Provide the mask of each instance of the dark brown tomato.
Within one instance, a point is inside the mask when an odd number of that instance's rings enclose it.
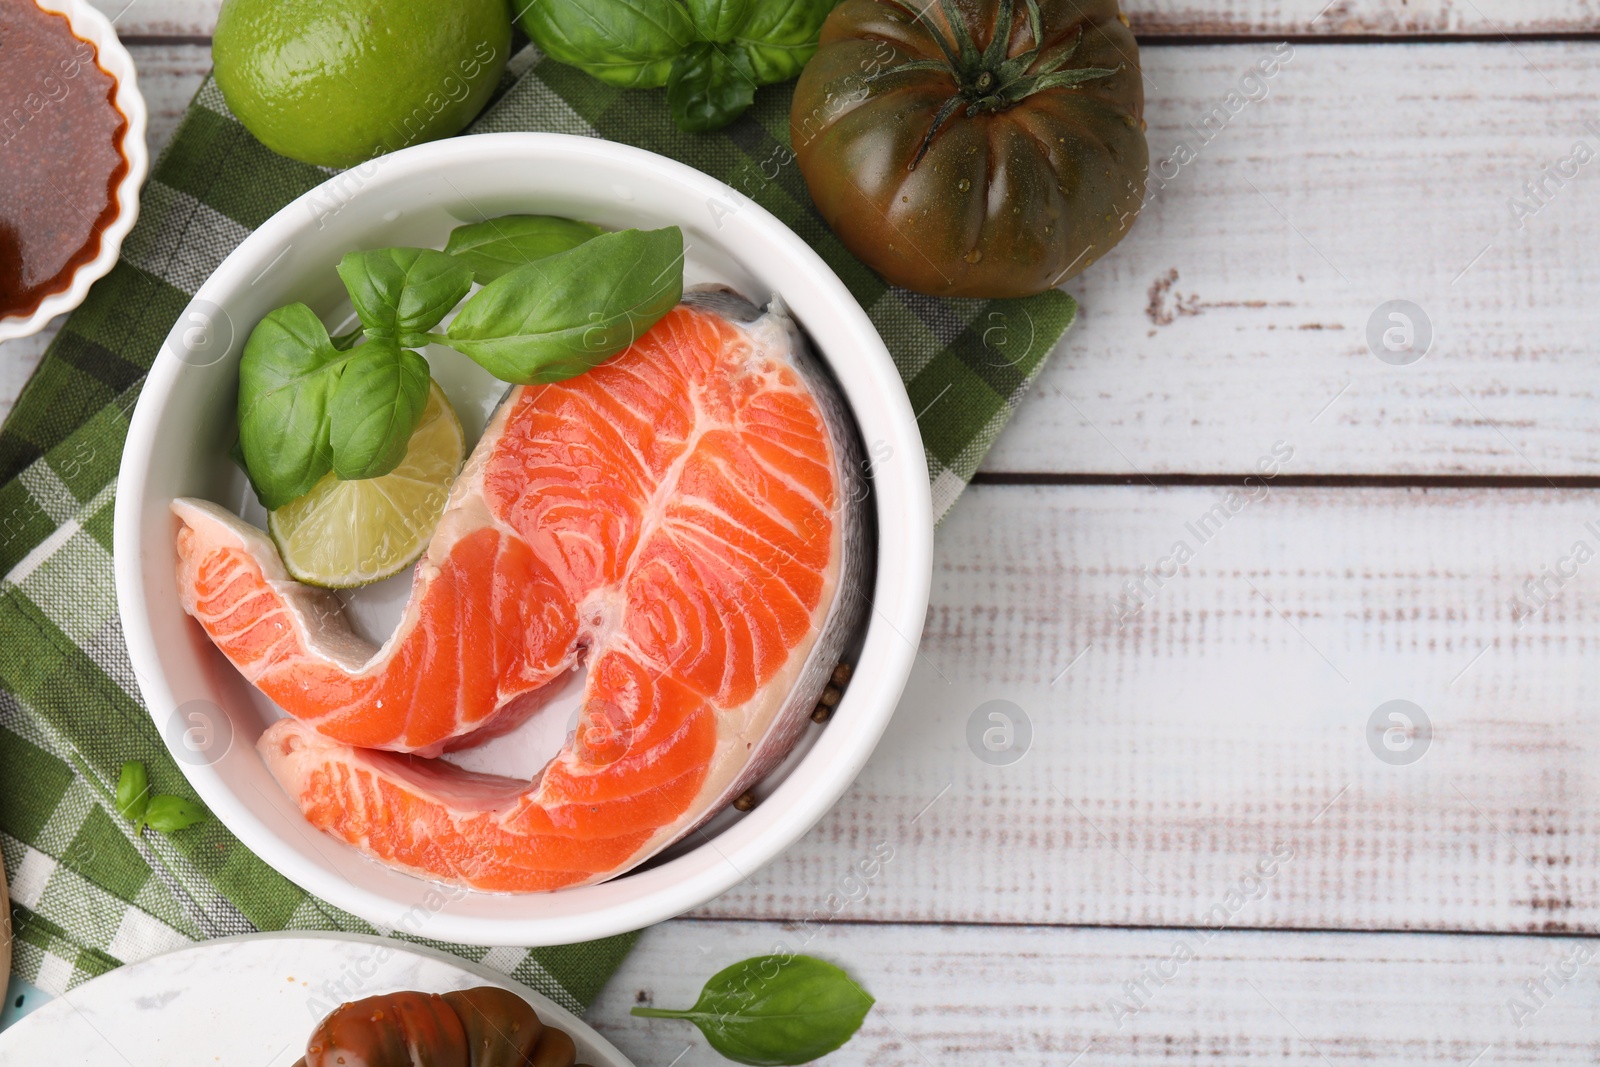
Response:
[[[546,1028],[536,1048],[530,1057],[528,1067],[573,1067],[576,1059],[576,1047],[571,1037],[561,1030],[553,1028]]]
[[[496,987],[480,987],[446,994],[441,998],[455,1011],[464,1028],[471,1067],[522,1067],[535,1049],[545,1028],[534,1011],[524,1000],[513,993]]]
[[[414,992],[397,992],[343,1004],[321,1022],[308,1041],[305,1067],[469,1067],[466,1032],[454,1009],[439,995]]]
[[[931,0],[924,14],[908,0],[844,0],[824,22],[820,48],[799,79],[791,115],[791,141],[812,196],[822,216],[851,251],[893,284],[940,296],[1013,297],[1040,292],[1080,273],[1123,238],[1142,205],[1148,161],[1137,45],[1114,0],[960,0]],[[1039,15],[1039,40],[1033,32],[1033,11]]]

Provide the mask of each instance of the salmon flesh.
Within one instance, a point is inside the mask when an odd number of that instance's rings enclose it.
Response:
[[[264,732],[256,746],[273,775],[313,825],[386,864],[431,879],[489,891],[530,892],[595,883],[636,866],[727,806],[775,766],[799,738],[832,669],[858,634],[870,593],[866,478],[858,436],[840,394],[778,302],[764,313],[728,292],[693,293],[622,354],[562,384],[511,388],[465,465],[414,577],[410,598],[393,634],[376,649],[351,631],[333,596],[293,581],[264,533],[212,502],[174,500],[182,605],[239,672],[288,714]],[[563,749],[530,781],[466,771],[439,756],[516,727],[579,664],[587,668],[581,709]]]

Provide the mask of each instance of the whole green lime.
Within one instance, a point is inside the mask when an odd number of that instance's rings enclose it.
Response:
[[[507,0],[226,0],[220,11],[213,38],[214,76],[230,109],[259,140],[278,153],[313,164],[346,168],[389,151],[457,133],[483,108],[510,55],[511,21]]]

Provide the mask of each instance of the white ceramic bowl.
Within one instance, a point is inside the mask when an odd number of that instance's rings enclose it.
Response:
[[[138,216],[139,194],[148,171],[148,151],[146,143],[147,108],[138,89],[134,62],[119,40],[109,19],[85,0],[19,0],[34,3],[43,10],[65,15],[74,34],[96,47],[99,64],[116,82],[114,105],[128,121],[122,149],[129,168],[115,191],[119,209],[111,224],[102,232],[100,248],[96,257],[79,267],[64,290],[46,297],[31,315],[0,317],[0,342],[29,336],[39,331],[55,316],[79,307],[92,284],[107,274],[116,262],[124,239],[133,226]]]
[[[199,795],[239,839],[292,882],[373,923],[453,942],[505,945],[568,943],[636,929],[690,910],[735,885],[803,835],[846,792],[888,723],[911,669],[925,614],[931,571],[931,507],[924,452],[909,400],[880,337],[842,283],[809,247],[766,211],[699,171],[645,151],[599,140],[552,134],[498,134],[459,138],[412,147],[340,175],[280,211],[243,242],[202,287],[152,367],[132,420],[120,471],[115,520],[115,566],[120,612],[134,670],[152,715]],[[250,327],[275,306],[304,300],[333,327],[349,307],[333,267],[351,249],[395,245],[440,246],[452,226],[511,212],[570,215],[613,227],[679,225],[689,246],[685,281],[722,280],[758,300],[780,293],[831,367],[852,407],[871,456],[879,546],[872,610],[853,679],[832,720],[808,734],[809,749],[786,764],[787,775],[752,813],[720,820],[664,860],[600,885],[535,895],[490,894],[443,888],[383,867],[308,826],[253,749],[259,734],[279,712],[242,680],[179,606],[171,499],[196,495],[234,506],[254,520],[242,477],[225,455],[233,430],[238,356]],[[207,751],[199,756],[182,736],[194,709],[218,708]],[[462,410],[462,388],[435,361],[435,372]],[[470,434],[482,421],[462,411]]]

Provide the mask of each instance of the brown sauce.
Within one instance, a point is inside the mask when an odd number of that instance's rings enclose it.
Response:
[[[130,167],[122,149],[129,122],[115,107],[116,80],[100,66],[94,46],[72,34],[65,16],[42,11],[30,0],[0,0],[0,317],[30,315],[45,298],[68,288],[74,271],[100,254],[101,233],[118,216],[117,188]]]

